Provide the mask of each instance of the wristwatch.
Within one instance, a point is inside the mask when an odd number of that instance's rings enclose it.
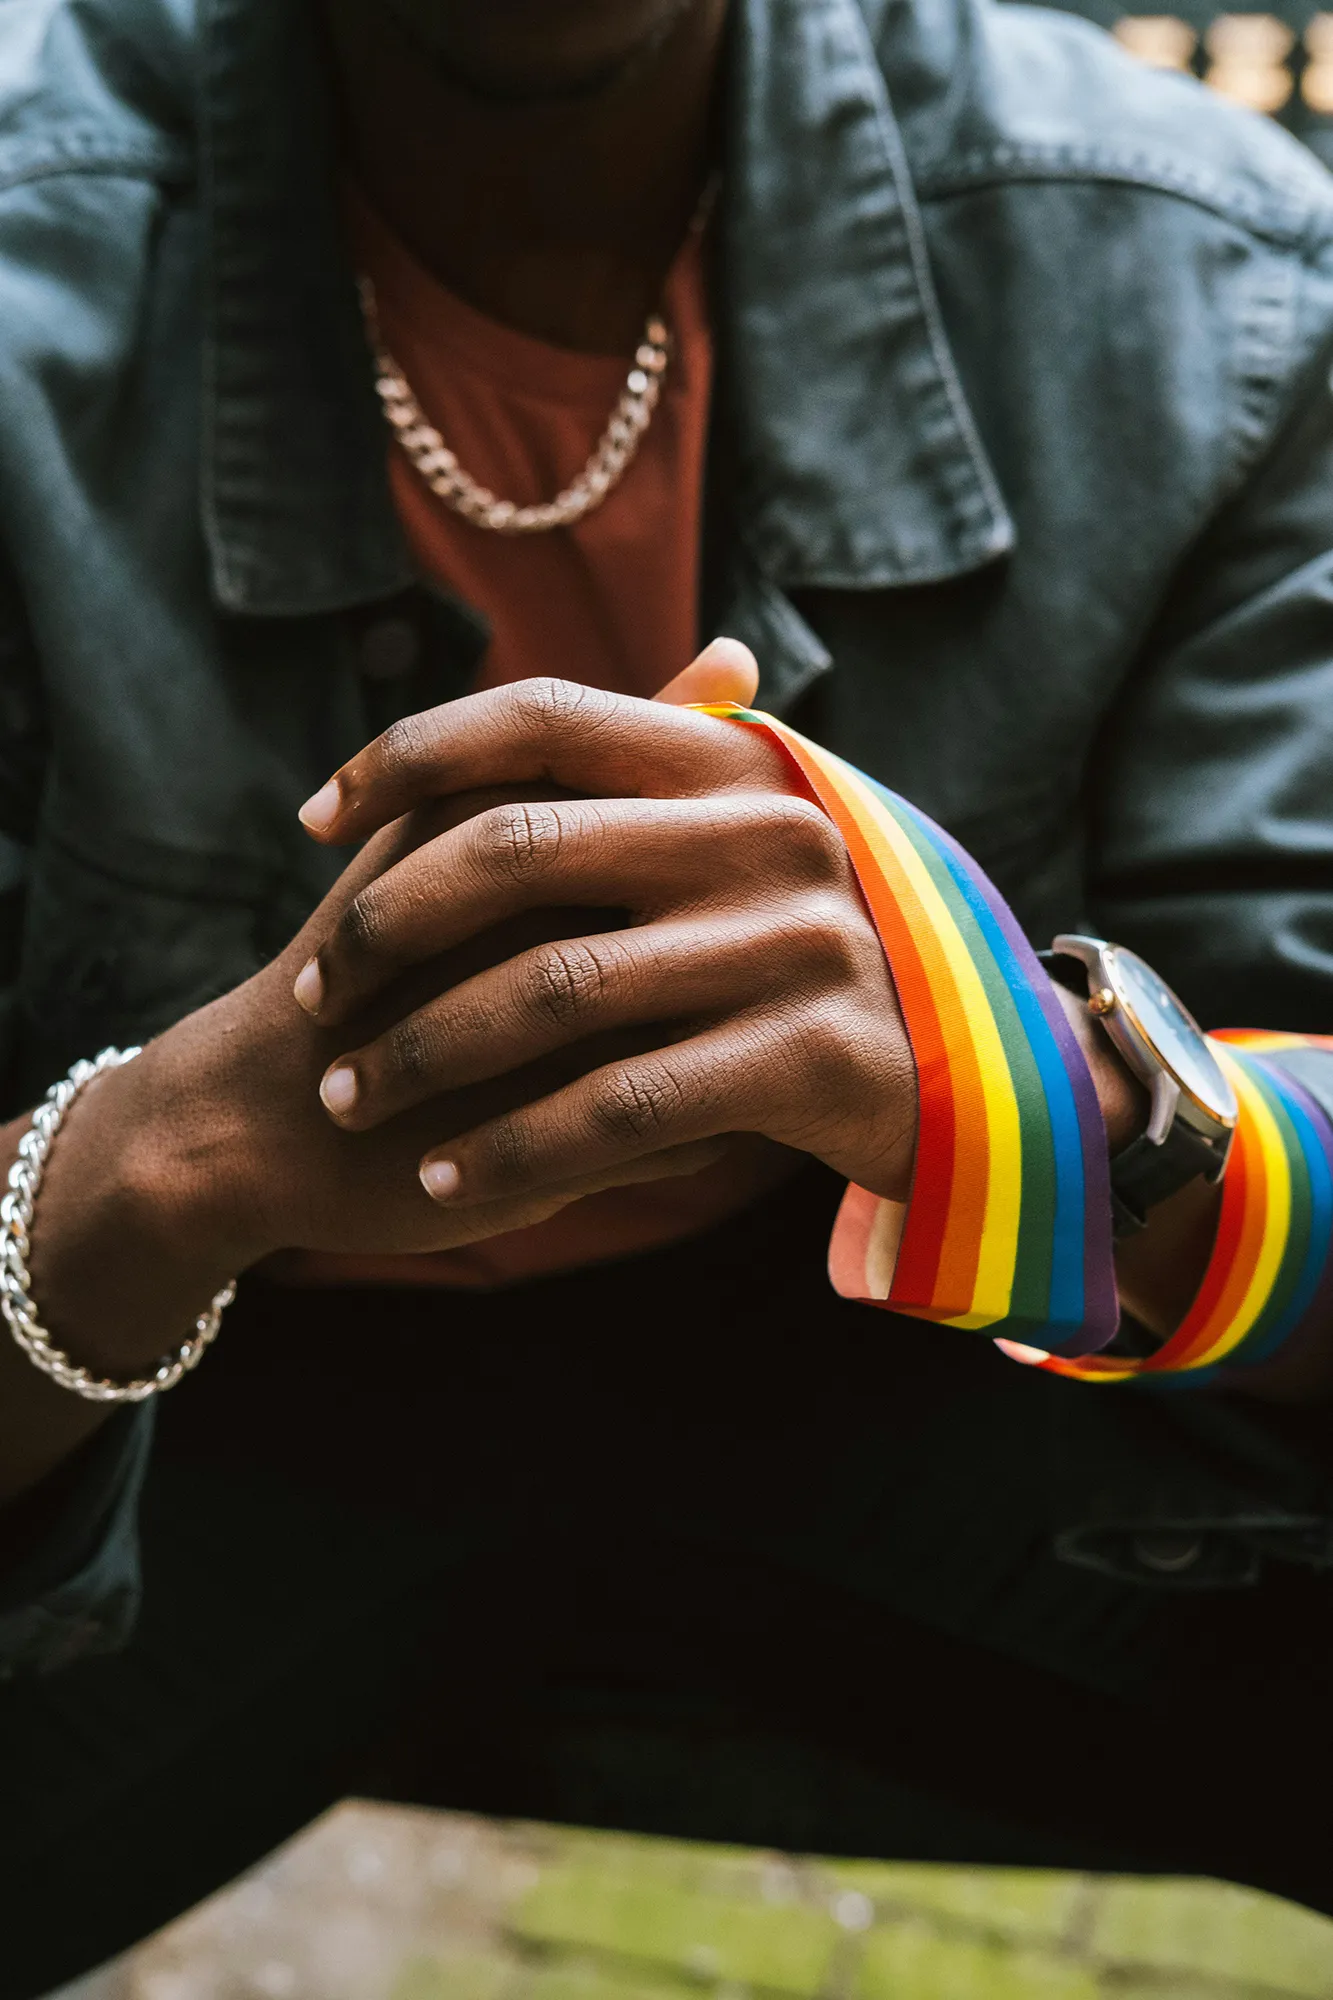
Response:
[[[1095,937],[1062,933],[1041,957],[1049,975],[1077,994],[1086,992],[1088,1006],[1133,1075],[1150,1091],[1151,1107],[1147,1130],[1112,1158],[1110,1172],[1115,1234],[1122,1237],[1143,1227],[1149,1210],[1199,1176],[1215,1183],[1224,1171],[1238,1116],[1236,1096],[1201,1029],[1175,994],[1137,953]]]

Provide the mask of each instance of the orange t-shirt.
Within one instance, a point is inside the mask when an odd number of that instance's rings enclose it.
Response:
[[[388,450],[396,508],[419,567],[489,618],[492,638],[474,686],[482,688],[548,674],[615,691],[650,697],[695,654],[700,527],[712,367],[700,239],[692,233],[668,276],[663,311],[674,342],[664,393],[635,460],[601,507],[571,528],[514,539],[476,528],[433,496],[395,441]],[[375,287],[381,332],[428,418],[474,478],[519,505],[552,498],[588,462],[625,383],[629,359],[560,350],[486,318],[433,280],[362,199],[352,197],[351,220],[356,257]],[[793,1155],[749,1134],[732,1141],[727,1157],[702,1173],[587,1196],[545,1222],[451,1252],[413,1257],[304,1257],[288,1260],[284,1274],[300,1281],[493,1286],[678,1241],[735,1211],[786,1174]]]
[[[696,647],[700,528],[712,367],[699,236],[693,232],[669,275],[663,304],[673,348],[663,394],[635,461],[602,505],[571,528],[512,538],[477,528],[436,499],[399,447],[390,451],[390,479],[397,510],[418,567],[487,617],[493,637],[474,686],[482,689],[544,674],[622,693],[651,696],[691,660]],[[503,498],[524,506],[551,500],[590,459],[625,385],[629,359],[557,348],[488,319],[433,280],[362,199],[352,211],[360,267],[374,284],[381,331],[427,416],[471,475]]]

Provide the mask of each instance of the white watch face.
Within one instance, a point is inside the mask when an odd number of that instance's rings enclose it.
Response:
[[[1118,946],[1107,948],[1105,958],[1116,998],[1128,1020],[1189,1097],[1212,1118],[1230,1127],[1239,1113],[1234,1092],[1197,1023],[1152,968],[1133,952]]]

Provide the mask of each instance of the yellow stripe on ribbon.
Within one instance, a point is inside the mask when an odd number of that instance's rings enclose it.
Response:
[[[1014,1083],[988,995],[973,958],[923,859],[903,832],[879,809],[854,768],[829,753],[823,753],[828,764],[837,766],[845,800],[848,794],[863,839],[882,866],[887,856],[908,881],[948,965],[977,1057],[986,1113],[988,1170],[983,1226],[970,1310],[941,1322],[967,1329],[983,1328],[1009,1317],[1017,1251],[1022,1188],[1021,1126]],[[953,1246],[947,1233],[941,1260],[946,1260]]]
[[[1182,1363],[1176,1372],[1184,1373],[1217,1363],[1234,1350],[1253,1328],[1273,1292],[1283,1263],[1290,1227],[1292,1200],[1291,1167],[1287,1149],[1276,1120],[1258,1087],[1219,1041],[1212,1042],[1213,1051],[1246,1108],[1262,1162],[1265,1204],[1259,1254],[1234,1316],[1226,1332],[1197,1357]]]

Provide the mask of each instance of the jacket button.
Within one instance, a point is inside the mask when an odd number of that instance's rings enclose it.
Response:
[[[1166,1575],[1180,1574],[1193,1568],[1202,1556],[1204,1546],[1202,1537],[1181,1532],[1140,1534],[1134,1541],[1134,1552],[1140,1565],[1156,1573]]]
[[[360,669],[367,678],[378,681],[394,680],[410,674],[417,667],[420,651],[420,641],[414,624],[406,618],[392,617],[376,622],[367,628],[360,638]]]

